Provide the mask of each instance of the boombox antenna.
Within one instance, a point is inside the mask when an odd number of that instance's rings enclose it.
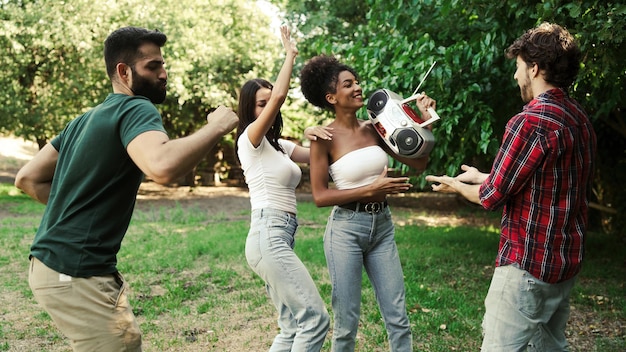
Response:
[[[434,61],[431,66],[430,68],[424,76],[418,86],[415,90],[412,95],[418,94],[417,93],[418,91],[421,86],[432,70],[436,64],[438,62]]]

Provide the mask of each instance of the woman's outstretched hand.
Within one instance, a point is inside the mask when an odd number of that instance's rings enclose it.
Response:
[[[386,165],[384,170],[378,177],[370,186],[374,194],[385,194],[383,195],[401,193],[408,190],[413,186],[408,182],[410,178],[406,177],[388,177],[387,174],[388,169]]]
[[[280,28],[282,42],[288,56],[292,56],[294,59],[298,54],[298,50],[296,45],[294,41],[291,40],[290,32],[289,28],[285,25],[282,25]]]

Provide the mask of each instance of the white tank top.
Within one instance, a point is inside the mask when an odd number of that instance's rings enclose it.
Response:
[[[374,145],[352,151],[344,155],[329,166],[329,172],[334,182],[337,189],[352,189],[371,184],[383,171],[384,167],[388,165],[388,156],[386,152],[377,145]]]
[[[299,167],[290,157],[296,147],[295,143],[279,138],[279,143],[287,154],[275,150],[268,140],[264,137],[258,147],[254,148],[248,137],[247,128],[237,141],[238,145],[238,154],[250,195],[251,209],[270,208],[296,213],[296,200],[295,189],[300,181],[302,173]]]

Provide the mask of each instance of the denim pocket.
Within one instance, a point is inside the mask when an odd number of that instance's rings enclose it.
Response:
[[[347,221],[351,220],[355,217],[357,213],[356,212],[352,210],[339,207],[335,207],[332,212],[330,216],[334,221]]]
[[[530,318],[536,317],[543,309],[544,303],[540,287],[541,283],[537,281],[534,277],[525,271],[521,279],[519,289],[520,291],[518,297],[518,308],[521,313]]]
[[[282,230],[286,229],[289,225],[289,223],[288,219],[283,217],[277,216],[273,216],[267,219],[267,225],[268,229],[278,229]]]
[[[251,268],[255,268],[261,260],[262,258],[260,247],[260,235],[258,231],[254,231],[249,233],[245,245],[245,254],[248,264]]]
[[[274,248],[281,247],[285,245],[293,249],[295,245],[295,232],[297,228],[297,222],[292,216],[274,215],[267,218],[266,226],[267,242],[267,248]]]

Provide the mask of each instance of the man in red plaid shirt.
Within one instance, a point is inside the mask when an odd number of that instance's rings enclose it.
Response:
[[[522,100],[526,103],[522,111],[508,121],[501,145],[489,174],[482,173],[475,168],[465,165],[461,167],[464,172],[455,177],[430,175],[426,177],[434,191],[459,193],[469,200],[491,210],[503,207],[501,235],[495,269],[485,304],[482,351],[567,351],[565,328],[569,315],[569,296],[583,259],[588,213],[588,198],[591,188],[596,148],[596,137],[589,119],[581,107],[566,91],[576,78],[580,67],[581,53],[571,34],[559,25],[544,23],[522,35],[506,50],[507,58],[516,59],[517,67],[514,77],[520,88]]]

